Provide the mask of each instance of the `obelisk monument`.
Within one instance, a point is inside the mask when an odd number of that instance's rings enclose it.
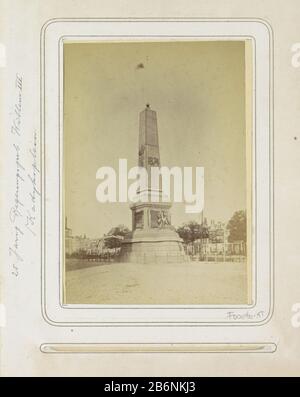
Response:
[[[138,166],[146,168],[148,175],[148,185],[147,189],[136,192],[140,199],[135,202],[131,205],[132,217],[132,232],[123,241],[120,254],[120,260],[124,262],[155,263],[163,263],[182,262],[188,260],[184,250],[182,240],[177,233],[171,223],[170,210],[172,203],[167,201],[162,200],[162,192],[159,184],[154,192],[151,179],[151,167],[161,167],[160,158],[158,134],[157,121],[157,115],[155,111],[151,109],[148,103],[145,109],[140,113],[139,122],[139,139]],[[155,202],[150,198],[156,196]],[[143,199],[146,195],[148,200]]]

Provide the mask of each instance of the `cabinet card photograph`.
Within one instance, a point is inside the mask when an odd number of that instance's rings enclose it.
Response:
[[[64,241],[63,298],[65,304],[120,305],[220,305],[251,304],[253,279],[252,246],[252,173],[253,52],[251,40],[165,40],[161,41],[65,42],[63,46],[63,192]]]

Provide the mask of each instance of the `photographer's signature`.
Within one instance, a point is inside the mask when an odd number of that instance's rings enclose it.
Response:
[[[248,310],[246,313],[242,313],[234,311],[228,311],[226,315],[226,319],[233,321],[261,320],[262,319],[265,317],[265,312],[263,311],[249,312]]]

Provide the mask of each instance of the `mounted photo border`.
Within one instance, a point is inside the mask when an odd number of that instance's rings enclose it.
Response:
[[[252,19],[57,19],[48,21],[41,31],[41,165],[42,248],[41,252],[42,274],[41,282],[42,294],[41,306],[44,318],[49,324],[57,326],[165,326],[263,325],[271,318],[273,309],[273,120],[273,37],[271,28],[265,21]],[[251,40],[253,47],[253,97],[252,131],[252,198],[252,251],[251,303],[247,305],[69,305],[63,303],[64,223],[63,209],[62,164],[63,121],[62,117],[63,83],[63,46],[64,42],[119,41],[175,41],[185,40],[191,41],[204,40]]]

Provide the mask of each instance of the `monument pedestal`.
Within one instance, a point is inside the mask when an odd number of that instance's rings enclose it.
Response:
[[[154,205],[152,204],[132,207],[133,215],[133,232],[123,240],[121,249],[120,258],[121,262],[154,263],[175,263],[184,262],[188,260],[183,247],[183,242],[169,222],[169,216],[166,209],[171,205],[163,203]]]

